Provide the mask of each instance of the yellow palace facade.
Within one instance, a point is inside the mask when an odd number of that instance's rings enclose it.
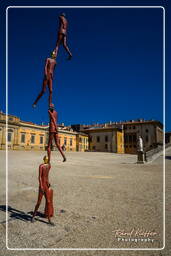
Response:
[[[63,150],[70,151],[77,151],[81,152],[90,151],[104,152],[123,153],[125,152],[124,147],[124,132],[122,129],[114,128],[93,128],[83,131],[75,131],[70,127],[58,126],[59,142]],[[6,142],[8,149],[14,150],[46,150],[48,142],[48,135],[49,125],[38,125],[33,123],[20,120],[20,118],[12,115],[7,115],[8,121],[8,129],[6,126],[6,114],[0,112],[0,149],[6,149]],[[53,140],[52,150],[57,150],[56,146]]]
[[[6,125],[6,114],[0,112],[0,149],[6,149],[6,140],[7,142],[8,149],[19,150],[45,150],[47,146],[48,140],[48,126],[39,125],[29,122],[21,121],[17,116],[8,115],[8,131]],[[59,127],[58,131],[59,135],[59,139],[60,145],[64,147],[66,151],[88,151],[88,135],[83,133],[75,132],[71,129],[67,128],[63,128]],[[56,149],[55,144],[53,146],[54,151]]]

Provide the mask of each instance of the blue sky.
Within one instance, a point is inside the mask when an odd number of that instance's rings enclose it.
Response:
[[[48,89],[44,96],[39,101],[36,109],[32,109],[32,104],[41,89],[44,63],[46,59],[55,46],[57,36],[58,16],[61,11],[66,13],[69,21],[68,44],[73,54],[73,58],[70,62],[66,60],[67,55],[61,45],[59,52],[53,86],[53,101],[59,114],[59,123],[64,122],[65,124],[84,123],[88,123],[127,120],[141,118],[158,120],[162,122],[163,116],[162,50],[163,44],[162,36],[163,30],[163,10],[160,8],[156,9],[138,8],[109,8],[105,9],[93,8],[82,8],[78,9],[74,8],[18,9],[11,8],[8,13],[9,20],[9,56],[8,77],[9,81],[8,88],[8,113],[18,116],[23,120],[35,122],[35,123],[48,122]],[[171,130],[171,121],[167,119],[166,130]],[[3,96],[1,109],[5,112],[5,101]],[[58,5],[57,0],[55,5]]]

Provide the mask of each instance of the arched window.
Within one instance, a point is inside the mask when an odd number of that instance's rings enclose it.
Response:
[[[11,142],[12,140],[12,132],[8,132],[8,134],[7,138],[8,142]]]

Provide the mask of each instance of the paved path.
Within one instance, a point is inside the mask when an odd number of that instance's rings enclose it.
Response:
[[[163,189],[163,160],[162,156],[152,163],[143,165],[136,165],[136,156],[107,153],[92,153],[88,152],[84,153],[79,152],[67,153],[67,162],[63,163],[59,153],[53,151],[52,162],[52,168],[50,174],[50,178],[54,191],[54,198],[55,216],[53,220],[57,226],[51,228],[46,224],[47,220],[38,216],[36,221],[33,225],[30,221],[31,216],[29,212],[33,210],[37,199],[38,176],[38,167],[42,160],[45,152],[35,152],[9,151],[8,162],[9,169],[8,176],[8,198],[9,204],[8,221],[8,247],[13,248],[159,248],[163,247],[163,197],[162,193]],[[2,234],[2,240],[0,244],[2,250],[0,255],[51,255],[151,255],[169,255],[169,251],[168,244],[171,237],[171,227],[170,218],[171,208],[169,202],[171,198],[171,186],[169,186],[171,171],[171,151],[167,151],[166,160],[166,167],[167,171],[166,182],[166,218],[167,222],[166,229],[167,246],[165,250],[159,251],[59,251],[9,251],[5,250],[5,174],[5,168],[1,171],[2,183],[0,189],[1,196],[0,199],[0,230]],[[118,229],[128,233],[132,232],[133,241],[118,241],[115,235]],[[0,166],[5,166],[5,152],[0,150]],[[143,237],[145,231],[153,232],[150,238],[150,241],[146,241]],[[44,201],[39,211],[44,210]],[[128,238],[128,234],[118,236]],[[134,239],[138,239],[143,238],[142,242]],[[59,213],[62,208],[63,212]]]

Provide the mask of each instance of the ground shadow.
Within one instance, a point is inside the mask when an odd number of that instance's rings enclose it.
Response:
[[[9,217],[11,218],[7,220],[9,221],[14,220],[18,220],[26,222],[31,222],[32,217],[32,213],[34,212],[30,212],[26,213],[24,212],[11,207],[12,206],[7,206],[6,208],[6,205],[0,205],[0,210],[6,212],[7,209],[8,213],[10,213]],[[43,217],[43,214],[38,212],[36,216]],[[36,220],[41,222],[48,223],[44,221],[36,218]],[[2,221],[1,224],[6,222],[7,221]]]
[[[165,156],[165,159],[171,160],[171,156]]]
[[[37,210],[36,216],[43,218],[45,218],[45,215],[42,213],[38,211]],[[31,212],[28,212],[28,214],[33,215],[33,211],[29,211]]]

